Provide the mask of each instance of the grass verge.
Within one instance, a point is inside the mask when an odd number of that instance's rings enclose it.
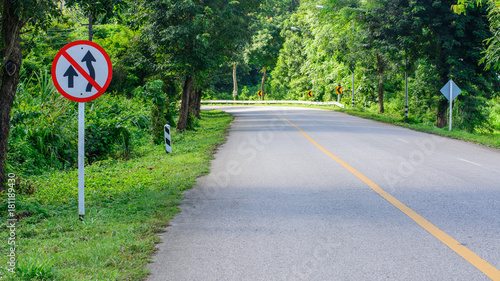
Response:
[[[361,110],[357,108],[336,108],[335,111],[343,112],[351,115],[386,123],[408,128],[414,130],[446,137],[461,140],[499,149],[500,149],[500,133],[499,131],[479,133],[480,132],[470,133],[456,129],[449,131],[448,127],[444,128],[439,128],[432,126],[421,124],[411,119],[406,119],[399,116],[384,114],[373,113],[368,111]]]
[[[193,186],[197,177],[209,173],[209,165],[214,149],[225,141],[225,134],[233,118],[229,114],[219,111],[203,111],[198,130],[179,133],[173,130],[172,137],[173,153],[168,155],[164,152],[164,146],[145,145],[138,149],[138,157],[127,161],[111,160],[98,162],[86,168],[86,215],[84,221],[78,221],[77,171],[52,173],[28,179],[30,194],[16,193],[15,207],[17,220],[14,232],[16,245],[14,273],[9,272],[12,267],[8,264],[11,245],[7,242],[12,228],[8,227],[8,209],[7,194],[2,194],[2,202],[0,208],[1,228],[0,247],[0,277],[4,276],[3,280],[142,280],[149,274],[146,266],[155,250],[155,243],[159,242],[158,234],[168,225],[168,221],[179,211],[178,206],[183,196],[183,191]]]

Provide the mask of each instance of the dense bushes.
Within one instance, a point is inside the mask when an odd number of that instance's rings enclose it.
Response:
[[[77,150],[78,134],[77,130],[78,114],[78,104],[68,100],[58,93],[52,84],[50,75],[44,70],[28,78],[24,78],[18,90],[12,113],[11,132],[9,139],[8,164],[15,170],[27,174],[35,174],[47,169],[64,169],[75,165],[77,158]],[[150,122],[148,109],[144,103],[128,99],[123,96],[113,96],[105,94],[97,99],[86,104],[86,129],[85,136],[87,161],[92,162],[110,157],[127,157],[133,148],[134,139],[143,135],[149,127]]]
[[[167,79],[166,85],[162,80],[158,80],[147,82],[144,86],[136,88],[133,92],[134,95],[141,99],[148,108],[150,108],[150,119],[151,123],[150,126],[151,138],[156,145],[164,142],[164,125],[169,123],[172,127],[175,124],[173,116],[178,114],[176,106],[176,101],[175,97],[178,92],[174,81]]]
[[[86,110],[86,122],[85,126],[86,130],[85,135],[86,149],[85,153],[89,163],[109,157],[120,157],[124,158],[128,157],[133,147],[134,134],[139,136],[145,133],[149,127],[148,109],[136,99],[130,99],[120,96],[103,95],[89,104]]]

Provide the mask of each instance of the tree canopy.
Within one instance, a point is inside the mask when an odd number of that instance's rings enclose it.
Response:
[[[500,130],[500,117],[496,110],[499,97],[500,42],[498,34],[500,27],[498,1],[475,0],[417,1],[387,0],[323,0],[319,2],[310,0],[174,0],[132,1],[128,0],[56,1],[24,0],[12,1],[4,0],[2,4],[2,59],[0,102],[0,182],[5,182],[5,165],[11,119],[17,120],[19,113],[12,117],[12,107],[21,76],[29,82],[42,69],[46,69],[58,49],[73,40],[88,39],[87,25],[92,22],[90,34],[112,57],[114,72],[109,91],[130,99],[138,97],[153,103],[157,143],[161,138],[161,122],[175,123],[179,131],[194,128],[199,114],[201,99],[257,99],[258,90],[268,99],[311,99],[319,101],[339,100],[346,105],[353,104],[361,110],[404,116],[405,100],[405,72],[408,78],[410,116],[414,121],[442,128],[447,126],[447,101],[439,91],[448,80],[453,79],[463,91],[456,101],[455,111],[459,113],[454,127],[471,132]],[[338,97],[334,90],[340,84],[348,94]],[[154,84],[155,98],[144,94]],[[312,99],[305,94],[310,91],[314,94]]]

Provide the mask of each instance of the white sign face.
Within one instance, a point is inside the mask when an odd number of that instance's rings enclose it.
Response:
[[[102,47],[91,41],[76,41],[67,45],[60,50],[53,61],[52,70],[52,76],[54,84],[60,93],[68,99],[78,102],[87,102],[95,99],[105,92],[111,81],[112,75],[112,65],[109,57]]]

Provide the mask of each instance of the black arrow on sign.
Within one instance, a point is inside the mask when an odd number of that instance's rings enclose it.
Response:
[[[73,67],[73,66],[70,65],[66,72],[64,73],[63,77],[68,77],[68,88],[73,88],[74,86],[74,77],[77,77],[78,75],[78,74]]]
[[[96,62],[96,60],[89,50],[82,60],[82,62],[86,62],[87,67],[89,71],[89,76],[93,79],[95,80],[95,70],[92,64],[92,62]],[[86,92],[91,92],[93,85],[89,82],[86,89]]]

